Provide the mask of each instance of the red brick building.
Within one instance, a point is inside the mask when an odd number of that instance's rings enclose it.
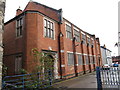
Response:
[[[101,57],[100,45],[99,38],[96,38],[95,35],[92,35],[82,30],[69,21],[62,17],[62,9],[58,10],[49,7],[36,2],[30,1],[26,7],[23,11],[19,9],[17,11],[16,16],[12,19],[5,23],[4,40],[4,63],[8,68],[8,74],[10,75],[15,74],[22,68],[23,68],[30,72],[34,67],[33,60],[33,59],[30,53],[32,48],[38,48],[40,52],[41,51],[46,53],[50,51],[51,51],[53,55],[52,56],[54,59],[54,74],[55,78],[59,78],[59,76],[63,77],[64,76],[70,76],[68,77],[74,76],[78,76],[76,75],[94,71],[96,66],[101,66],[102,62]]]

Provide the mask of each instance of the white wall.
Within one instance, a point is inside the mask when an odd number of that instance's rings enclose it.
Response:
[[[103,65],[106,64],[106,60],[105,49],[101,48],[102,59],[102,63]]]
[[[106,64],[112,65],[112,62],[111,53],[108,49],[102,48],[101,49],[102,59],[102,63],[103,65]]]

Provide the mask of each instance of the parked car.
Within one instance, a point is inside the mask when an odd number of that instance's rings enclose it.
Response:
[[[115,64],[114,62],[113,67],[118,67],[119,66],[116,62]]]
[[[103,70],[109,70],[110,69],[110,65],[108,64],[104,64],[102,67]]]

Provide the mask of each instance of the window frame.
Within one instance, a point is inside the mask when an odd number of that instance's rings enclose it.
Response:
[[[80,42],[80,30],[79,30],[75,28],[74,29],[74,37],[75,37],[77,42]]]
[[[91,42],[94,48],[94,40],[95,39],[91,38]]]
[[[81,33],[81,38],[83,42],[83,44],[84,44],[88,43],[86,41],[86,34],[82,32]]]
[[[14,69],[15,73],[16,74],[20,74],[20,70],[22,69],[22,58],[23,60],[22,54],[17,54],[19,55],[15,55],[15,71]]]
[[[89,60],[88,55],[85,55],[85,61],[86,65],[89,65]]]
[[[83,65],[83,55],[81,54],[76,55],[78,56],[78,65]],[[80,60],[79,58],[80,55]]]
[[[43,22],[44,22],[44,24],[43,24],[43,35],[44,35],[44,37],[49,38],[55,40],[55,24],[54,21],[53,21],[47,18],[43,18]],[[47,21],[45,22],[45,21]],[[45,23],[46,23],[46,24]]]
[[[20,18],[16,19],[16,37],[22,37],[23,33],[23,25],[24,21],[23,23],[23,17],[18,17]]]
[[[65,25],[66,37],[67,38],[72,40],[73,36],[72,35],[72,28],[71,24],[70,24],[66,22],[65,21]],[[68,29],[69,27],[69,31]]]
[[[89,36],[87,36],[87,42],[90,46],[91,44],[91,40]]]
[[[67,53],[68,66],[73,66],[74,64],[74,54],[72,53]],[[69,58],[69,55],[73,55],[71,57],[73,58]],[[73,59],[73,60],[72,61],[72,59]]]

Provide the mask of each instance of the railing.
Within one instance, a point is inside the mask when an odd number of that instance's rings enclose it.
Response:
[[[96,69],[97,78],[98,90],[101,90],[101,88],[112,88],[120,90],[120,68],[118,67],[103,68],[102,68],[98,67]]]
[[[8,89],[23,88],[21,89],[30,88],[37,88],[38,89],[51,87],[52,85],[52,83],[53,79],[54,79],[52,74],[51,71],[46,72],[48,73],[39,73],[41,72],[31,74],[27,74],[17,75],[11,76],[7,76],[3,78],[2,87],[2,89]]]

